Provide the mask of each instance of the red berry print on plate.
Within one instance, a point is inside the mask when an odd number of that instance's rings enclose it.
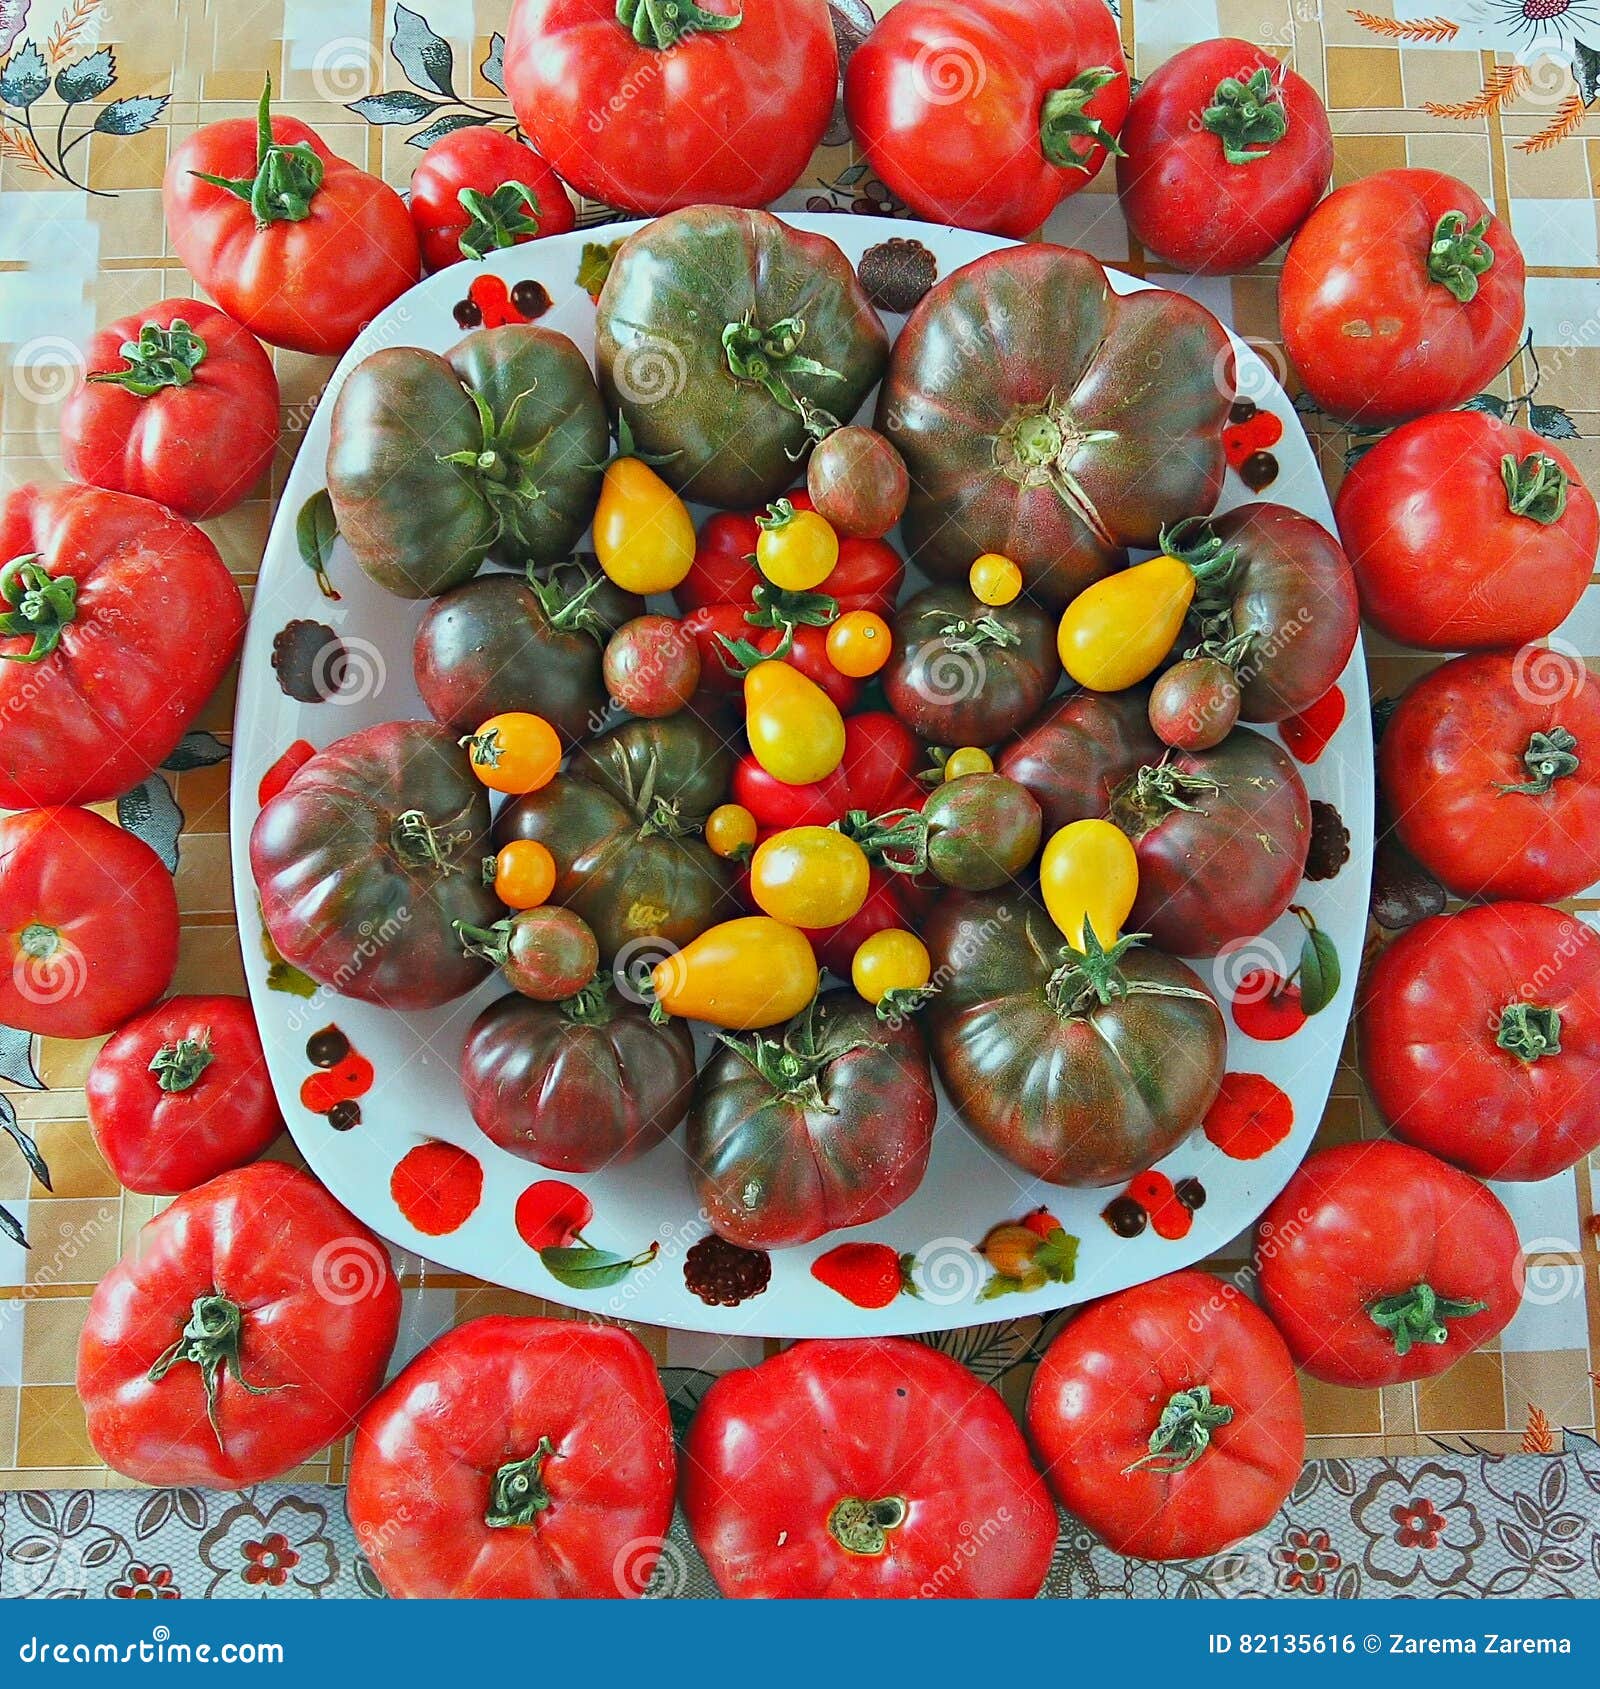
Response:
[[[1260,1074],[1230,1072],[1224,1076],[1219,1092],[1205,1118],[1202,1128],[1208,1140],[1226,1155],[1236,1160],[1254,1160],[1264,1155],[1287,1137],[1293,1124],[1293,1102],[1278,1086]]]
[[[889,1305],[903,1291],[913,1295],[917,1293],[911,1279],[914,1256],[898,1254],[890,1245],[870,1242],[853,1242],[839,1245],[820,1256],[811,1266],[812,1276],[856,1306],[865,1309],[880,1309]]]
[[[306,1056],[316,1070],[303,1081],[299,1094],[301,1103],[310,1112],[326,1116],[334,1130],[348,1130],[361,1122],[358,1099],[370,1091],[376,1073],[371,1061],[353,1048],[345,1034],[335,1025],[331,1024],[310,1035],[306,1045]]]
[[[263,806],[280,793],[294,775],[315,753],[314,747],[303,739],[294,741],[271,766],[262,777],[258,789],[258,802]]]
[[[1232,1016],[1240,1031],[1253,1039],[1266,1042],[1278,1041],[1294,1036],[1305,1024],[1307,1017],[1303,1009],[1299,986],[1269,970],[1257,969],[1246,974],[1241,978],[1231,1005]]]
[[[550,309],[551,301],[548,291],[537,281],[522,281],[509,288],[503,279],[494,275],[481,275],[473,281],[465,298],[457,302],[453,309],[455,320],[461,328],[492,328],[531,323]]]
[[[1315,763],[1322,755],[1344,719],[1347,705],[1342,689],[1336,685],[1299,715],[1287,718],[1279,724],[1284,743],[1297,760],[1308,765]]]
[[[390,1182],[391,1194],[401,1213],[417,1231],[429,1236],[443,1236],[458,1230],[480,1205],[484,1179],[482,1164],[469,1152],[446,1142],[428,1141],[413,1148],[395,1165]]]
[[[519,1236],[533,1250],[564,1247],[581,1240],[582,1229],[593,1219],[593,1204],[585,1193],[573,1185],[557,1180],[543,1180],[530,1185],[517,1200],[514,1212],[514,1223]]]
[[[1175,1240],[1187,1235],[1192,1225],[1192,1211],[1180,1198],[1172,1180],[1158,1171],[1150,1170],[1134,1178],[1127,1188],[1127,1194],[1144,1208],[1156,1233],[1164,1239]]]

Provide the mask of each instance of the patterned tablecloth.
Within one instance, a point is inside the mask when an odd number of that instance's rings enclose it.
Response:
[[[0,438],[5,486],[59,474],[56,420],[93,327],[167,295],[195,292],[164,233],[158,184],[170,151],[202,122],[250,113],[270,70],[281,111],[315,123],[333,148],[404,185],[424,129],[449,113],[508,114],[496,81],[505,0],[187,0],[0,0]],[[1586,129],[1600,74],[1600,21],[1586,0],[1437,0],[1437,15],[1413,16],[1419,0],[1370,0],[1371,12],[1308,0],[1121,0],[1122,33],[1137,74],[1147,74],[1181,45],[1225,33],[1280,49],[1324,95],[1333,120],[1337,183],[1393,165],[1427,165],[1465,178],[1511,224],[1527,256],[1530,344],[1495,390],[1506,398],[1532,395],[1532,425],[1561,440],[1593,484],[1600,484],[1600,222],[1600,119]],[[1305,1384],[1313,1465],[1277,1539],[1240,1576],[1313,1594],[1365,1564],[1367,1587],[1417,1588],[1464,1579],[1480,1590],[1507,1564],[1593,1593],[1597,1457],[1586,1438],[1543,1468],[1478,1462],[1477,1451],[1548,1453],[1596,1423],[1600,1250],[1591,1166],[1540,1185],[1503,1187],[1529,1254],[1529,1294],[1499,1341],[1428,1385],[1362,1393]],[[84,1127],[82,1082],[96,1047],[0,1032],[0,1111],[34,1136],[53,1176],[47,1191],[0,1138],[0,1202],[26,1227],[28,1250],[0,1236],[0,1487],[30,1492],[122,1489],[89,1448],[72,1382],[74,1348],[89,1292],[156,1205],[120,1191]],[[322,1542],[328,1495],[311,1489],[295,1504],[276,1488],[255,1498],[109,1499],[11,1496],[0,1513],[7,1593],[46,1552],[26,1540],[67,1545],[93,1594],[122,1571],[154,1531],[193,1527],[188,1595],[239,1571],[227,1547],[243,1518],[259,1542],[265,1515]],[[231,684],[169,766],[109,812],[153,842],[174,868],[184,924],[178,991],[243,989],[225,846]],[[280,485],[332,364],[279,351],[285,427],[272,484],[209,530],[248,593]],[[544,1305],[407,1259],[402,1360],[443,1329],[475,1315]],[[1132,245],[1107,173],[1054,217],[1046,233],[1130,270],[1168,279]],[[840,119],[789,204],[891,215],[897,208],[852,154]],[[1229,280],[1175,282],[1228,319],[1281,370],[1271,266]],[[939,1338],[1019,1401],[1041,1333],[1027,1319]],[[640,1333],[662,1365],[687,1378],[757,1358],[761,1345],[648,1329]],[[1375,1135],[1380,1129],[1347,1058],[1317,1141]],[[1076,1592],[1135,1579],[1067,1540],[1062,1572]],[[1374,690],[1393,695],[1427,659],[1369,643]],[[1581,653],[1600,653],[1600,595],[1593,588],[1560,636]],[[301,1556],[302,1582],[332,1589],[348,1536]],[[1331,485],[1349,441],[1309,416]],[[294,1478],[309,1486],[341,1480],[346,1450],[337,1447]],[[859,0],[837,0],[843,39],[866,17]]]

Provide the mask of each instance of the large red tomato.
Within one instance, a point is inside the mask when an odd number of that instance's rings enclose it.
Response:
[[[100,1282],[91,1299],[78,1350],[76,1382],[93,1448],[112,1469],[148,1485],[198,1485],[233,1490],[279,1476],[347,1433],[380,1384],[399,1328],[400,1290],[385,1247],[307,1173],[273,1161],[228,1172],[180,1197],[142,1229],[138,1245]]]
[[[1376,1389],[1438,1375],[1502,1330],[1517,1310],[1523,1287],[1523,1256],[1514,1223],[1502,1204],[1483,1184],[1419,1149],[1384,1140],[1339,1145],[1316,1152],[1301,1167],[1262,1219],[1257,1248],[1260,1287],[1267,1309],[1303,1372],[1327,1383]]]
[[[178,910],[171,874],[149,846],[87,809],[28,810],[0,818],[0,1024],[52,1037],[88,1038],[106,1034],[152,1003],[170,985],[178,953]]]
[[[143,499],[87,486],[27,487],[12,492],[0,517],[0,715],[4,723],[4,755],[0,759],[0,808],[103,802],[135,786],[171,753],[235,657],[246,621],[243,600],[214,545],[200,529]]]
[[[413,174],[410,192],[410,213],[427,269],[437,271],[465,258],[481,259],[491,251],[573,229],[576,211],[552,168],[534,149],[491,126],[475,125],[450,132],[431,144]]]
[[[84,1084],[88,1120],[101,1154],[124,1187],[140,1193],[172,1195],[256,1158],[277,1135],[283,1125],[249,999],[239,995],[175,996],[122,1027],[100,1050]]]
[[[85,351],[86,377],[63,406],[61,424],[63,464],[69,475],[98,486],[150,499],[194,520],[216,516],[238,504],[268,470],[278,439],[279,389],[271,361],[255,338],[221,311],[195,299],[167,299],[100,329]]]
[[[1225,274],[1258,263],[1294,232],[1324,192],[1332,170],[1333,148],[1326,108],[1313,86],[1264,48],[1233,37],[1197,43],[1173,55],[1141,83],[1120,134],[1123,150],[1116,167],[1121,205],[1133,233],[1148,251],[1183,270]]]
[[[1389,721],[1379,747],[1379,776],[1399,840],[1436,878],[1460,896],[1554,901],[1571,896],[1600,878],[1600,688],[1581,661],[1563,652],[1529,645],[1516,652],[1488,651],[1460,657],[1422,676],[1407,690]]]
[[[444,1335],[407,1366],[362,1416],[350,1468],[348,1506],[358,1542],[390,1595],[417,1598],[607,1598],[642,1594],[672,1520],[675,1461],[666,1399],[654,1364],[638,1338],[621,1328],[576,1321],[496,1316],[474,1320]]]
[[[1398,1135],[1485,1179],[1542,1180],[1566,1169],[1600,1146],[1600,935],[1578,917],[1525,902],[1476,906],[1431,918],[1405,932],[1381,954],[1366,983],[1359,1024],[1361,1061],[1375,1101]]]
[[[323,356],[346,350],[361,329],[418,279],[421,259],[411,217],[399,195],[378,178],[334,155],[310,127],[296,119],[270,116],[270,78],[262,95],[257,120],[229,119],[201,127],[174,151],[164,177],[162,193],[166,225],[179,258],[227,314],[270,343]]]
[[[1359,459],[1341,484],[1336,504],[1337,525],[1355,573],[1364,617],[1392,639],[1427,649],[1449,651],[1526,643],[1551,633],[1574,609],[1594,569],[1600,514],[1571,460],[1552,443],[1529,430],[1476,411],[1447,411],[1413,420],[1379,441]]]
[[[1129,81],[1116,16],[1099,0],[899,0],[850,58],[845,81],[846,108],[852,132],[873,170],[919,217],[1017,238],[1036,231],[1063,198],[1087,186],[1109,155],[1129,108]]]
[[[681,1498],[690,1529],[723,1594],[742,1597],[1032,1598],[1045,1579],[1057,1533],[1056,1515],[1016,1425],[998,1394],[949,1357],[906,1339],[803,1342],[754,1367],[722,1375],[705,1396],[687,1438]]]
[[[1266,1526],[1288,1496],[1305,1460],[1301,1397],[1289,1353],[1268,1319],[1234,1286],[1200,1271],[1182,1271],[1108,1297],[1074,1317],[1045,1353],[1031,1384],[1027,1408],[1029,1433],[1057,1499],[1121,1554],[1160,1559],[1200,1558]]]
[[[1484,388],[1515,353],[1524,323],[1524,259],[1511,232],[1466,183],[1432,170],[1395,168],[1356,181],[1331,194],[1310,214],[1288,249],[1278,292],[1284,344],[1306,390],[1327,413],[1376,428],[1456,405]]]
[[[629,212],[652,215],[696,203],[762,207],[792,186],[811,159],[834,108],[838,84],[837,50],[826,0],[714,0],[666,5],[653,0],[516,0],[505,37],[505,86],[520,124],[558,173],[581,194]]]

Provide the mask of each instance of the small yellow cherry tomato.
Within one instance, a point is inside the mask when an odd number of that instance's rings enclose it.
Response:
[[[1081,685],[1098,692],[1122,691],[1145,679],[1169,653],[1181,630],[1195,592],[1195,576],[1187,563],[1164,554],[1092,583],[1066,606],[1058,626],[1058,650],[1064,670]]]
[[[851,966],[852,983],[859,996],[876,1005],[889,991],[914,991],[926,986],[931,976],[931,959],[925,944],[913,933],[904,929],[883,929],[869,937],[855,950]]]
[[[493,891],[504,905],[517,910],[539,907],[546,902],[554,889],[557,873],[555,861],[547,847],[536,839],[517,839],[502,847],[493,860]]]
[[[967,746],[951,750],[945,761],[943,771],[944,781],[951,781],[971,774],[992,772],[994,765],[991,755],[981,747]]]
[[[842,674],[854,678],[865,678],[879,672],[889,660],[893,644],[889,623],[880,615],[870,610],[854,610],[841,615],[829,629],[826,638],[826,653],[833,667]]]
[[[755,553],[758,568],[768,581],[783,590],[810,591],[820,586],[832,572],[839,558],[839,539],[828,521],[814,511],[796,510],[790,500],[782,498],[769,507],[768,513],[757,518],[760,530]]]
[[[986,605],[1000,607],[1012,603],[1020,596],[1023,586],[1022,572],[1016,563],[1001,554],[985,553],[974,560],[969,572],[969,584],[973,595]]]
[[[1103,949],[1114,945],[1134,904],[1138,887],[1138,862],[1133,845],[1120,828],[1104,818],[1075,821],[1055,832],[1046,844],[1040,860],[1041,892],[1048,912],[1073,949],[1086,950],[1085,926],[1089,924]]]
[[[559,736],[545,718],[526,712],[506,712],[488,719],[472,734],[460,741],[468,749],[470,766],[478,779],[489,789],[509,794],[525,794],[546,786],[559,770],[562,754]]]
[[[708,847],[716,856],[726,859],[735,858],[755,845],[758,831],[755,817],[746,807],[735,803],[725,803],[714,808],[705,820],[704,835]]]
[[[695,547],[694,525],[685,504],[651,467],[635,457],[615,457],[606,468],[593,521],[593,539],[596,555],[605,574],[622,589],[643,596],[669,591],[681,583],[693,562]]]
[[[736,918],[710,928],[653,967],[650,984],[656,1002],[666,1013],[702,1021],[727,1030],[752,1030],[772,1026],[800,1012],[815,997],[820,975],[811,943],[799,929],[766,916]]]
[[[812,930],[837,926],[852,918],[865,902],[870,884],[869,861],[858,843],[830,827],[810,825],[786,829],[767,838],[757,847],[750,864],[750,894],[762,912],[796,927]]]
[[[813,681],[783,660],[771,659],[756,663],[745,675],[746,730],[754,758],[766,772],[785,784],[804,785],[822,779],[837,768],[843,756],[845,739],[843,719],[837,707]]]

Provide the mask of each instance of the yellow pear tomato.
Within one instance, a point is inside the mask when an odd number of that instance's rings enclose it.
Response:
[[[694,560],[695,530],[685,503],[650,466],[634,456],[613,458],[605,470],[593,524],[593,538],[596,555],[605,574],[622,589],[643,596],[669,591],[681,583]]]
[[[1134,847],[1124,832],[1107,819],[1087,819],[1074,822],[1056,831],[1045,845],[1040,861],[1041,894],[1052,920],[1075,949],[1086,951],[1084,932],[1087,923],[1104,949],[1112,948],[1134,904],[1138,886],[1138,866]]]
[[[650,981],[657,1009],[667,1014],[695,1019],[729,1031],[755,1030],[775,1025],[800,1012],[814,998],[819,982],[819,969],[809,939],[796,928],[764,915],[734,919],[711,927],[654,967]]]
[[[760,660],[746,672],[744,683],[747,734],[754,757],[765,771],[784,784],[805,785],[822,779],[837,768],[844,754],[845,738],[843,719],[837,707],[813,681],[782,659]]]
[[[1058,650],[1064,670],[1079,684],[1100,693],[1124,690],[1147,678],[1167,655],[1179,635],[1195,593],[1195,576],[1187,563],[1164,554],[1107,577],[1086,587],[1063,611],[1058,630]]]
[[[770,916],[802,929],[835,927],[852,918],[865,903],[870,883],[869,861],[859,844],[834,828],[813,825],[790,828],[770,836],[755,849],[750,868],[750,893],[759,908]]]

